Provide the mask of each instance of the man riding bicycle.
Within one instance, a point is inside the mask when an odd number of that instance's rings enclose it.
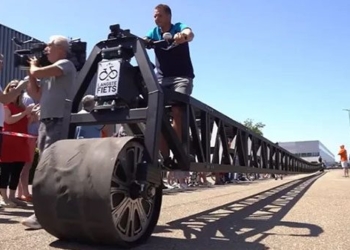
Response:
[[[191,60],[188,42],[192,41],[194,37],[192,30],[186,25],[179,22],[172,25],[171,18],[172,14],[169,6],[162,4],[160,4],[155,7],[154,18],[157,26],[147,33],[146,40],[158,41],[163,40],[163,34],[167,32],[171,34],[177,46],[169,50],[165,50],[161,48],[154,48],[156,59],[156,67],[158,80],[162,87],[168,89],[184,94],[191,95],[193,87],[194,72]],[[174,130],[181,141],[181,109],[176,106],[172,106],[173,124]],[[163,137],[162,137],[160,146],[164,159],[169,158],[169,151],[166,143]]]
[[[149,31],[145,39],[147,41],[158,41],[163,40],[164,33],[170,33],[175,44],[178,45],[168,50],[164,50],[163,48],[155,47],[154,49],[156,57],[156,74],[159,82],[163,89],[169,89],[173,91],[188,95],[192,94],[194,74],[189,48],[189,42],[193,40],[194,35],[191,29],[186,25],[180,22],[172,24],[171,20],[172,14],[170,7],[164,4],[160,4],[155,7],[154,16],[156,27]],[[173,120],[173,127],[177,136],[181,141],[181,124],[182,112],[180,107],[173,105],[171,109]],[[161,136],[160,146],[160,150],[164,159],[164,166],[170,166],[174,161],[170,158],[170,154],[168,146],[163,136]],[[187,174],[183,172],[179,172],[175,178],[180,180],[180,188],[186,188],[185,179]]]

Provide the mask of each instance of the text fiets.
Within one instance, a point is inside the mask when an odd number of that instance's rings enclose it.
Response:
[[[104,61],[100,62],[98,66],[97,79],[95,92],[95,96],[101,97],[104,96],[112,96],[117,94],[118,90],[119,75],[120,67],[121,65],[119,60],[115,60],[111,61]]]

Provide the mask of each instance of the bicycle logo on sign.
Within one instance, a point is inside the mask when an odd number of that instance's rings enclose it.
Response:
[[[108,68],[104,68],[103,71],[100,72],[99,76],[99,80],[103,81],[107,79],[108,80],[112,80],[116,78],[117,78],[118,74],[118,71],[115,69],[113,64],[109,64],[109,70],[106,69]]]

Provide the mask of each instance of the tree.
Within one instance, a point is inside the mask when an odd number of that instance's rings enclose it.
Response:
[[[261,122],[255,123],[254,123],[253,119],[247,118],[249,119],[246,119],[243,123],[244,127],[245,126],[254,132],[262,136],[263,136],[263,134],[262,130],[265,126],[266,125]]]

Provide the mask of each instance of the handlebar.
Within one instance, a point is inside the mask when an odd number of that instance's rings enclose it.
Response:
[[[143,40],[147,49],[158,48],[165,50],[169,50],[178,46],[173,38],[160,40],[158,41],[151,40],[151,39],[144,38],[141,40]],[[130,30],[125,30],[121,29],[119,24],[115,24],[110,26],[110,32],[107,39],[110,40],[122,38],[131,38],[141,38],[130,33]],[[162,35],[166,35],[171,37],[173,36],[169,33],[167,34],[165,33]]]
[[[170,39],[166,40],[162,39],[164,40],[155,41],[151,40],[145,40],[146,48],[149,49],[160,48],[164,50],[169,50],[179,45],[177,44],[176,44],[174,39]]]

